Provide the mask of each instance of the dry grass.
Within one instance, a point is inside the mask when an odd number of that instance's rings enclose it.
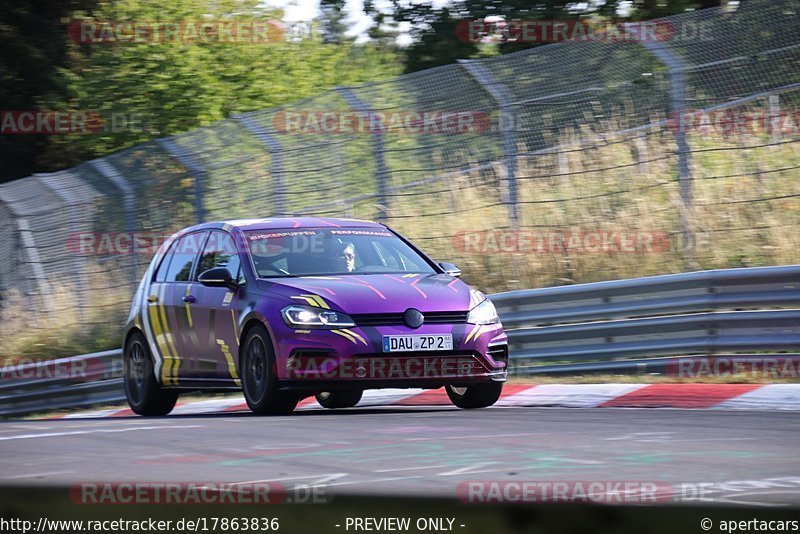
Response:
[[[725,138],[691,134],[692,208],[684,210],[677,175],[677,161],[672,133],[668,131],[650,133],[634,139],[612,139],[593,148],[566,148],[560,153],[519,159],[519,225],[512,225],[506,205],[483,207],[502,201],[503,166],[492,169],[488,183],[485,176],[462,176],[449,183],[456,193],[397,198],[391,215],[459,211],[447,216],[391,219],[389,224],[412,238],[435,257],[453,261],[463,268],[466,280],[490,292],[681,272],[689,270],[800,263],[800,197],[795,196],[800,187],[800,166],[800,151],[796,142],[767,147],[747,148],[771,142],[768,138],[753,136]],[[588,252],[584,250],[529,251],[520,253],[460,251],[456,246],[458,233],[495,229],[526,230],[540,233],[615,232],[637,233],[665,240],[666,249],[657,247],[641,252]],[[682,235],[682,216],[688,220],[692,239],[687,246]],[[576,133],[564,134],[565,145],[578,137]],[[441,189],[444,184],[434,184],[430,189]]]
[[[15,291],[9,292],[0,311],[0,358],[13,361],[19,358],[48,359],[112,349],[120,347],[122,326],[128,310],[114,291],[89,291],[86,308],[77,307],[77,291],[71,284],[53,287],[43,303],[38,297],[27,298]],[[39,311],[31,312],[32,308]]]

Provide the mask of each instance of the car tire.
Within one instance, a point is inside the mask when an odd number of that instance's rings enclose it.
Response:
[[[123,357],[124,373],[123,382],[127,401],[132,411],[140,416],[164,416],[170,413],[176,404],[179,394],[178,390],[164,389],[155,378],[153,362],[146,338],[142,333],[136,332],[131,335],[126,343]]]
[[[362,390],[354,390],[350,391],[321,392],[315,396],[316,400],[322,407],[331,409],[342,408],[348,408],[356,406],[362,398],[363,392]]]
[[[462,387],[447,385],[445,388],[448,396],[452,403],[459,408],[466,409],[484,408],[494,405],[500,397],[504,383],[502,382],[490,382]]]
[[[299,399],[296,394],[279,391],[276,359],[270,337],[265,327],[259,324],[249,330],[242,344],[241,361],[241,376],[243,393],[248,406],[255,415],[287,415],[295,409]]]

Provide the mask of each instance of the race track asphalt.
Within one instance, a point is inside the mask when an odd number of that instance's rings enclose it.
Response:
[[[356,408],[337,411],[307,411],[279,417],[258,417],[242,413],[146,418],[76,419],[0,422],[0,484],[65,485],[84,481],[225,482],[275,481],[288,486],[315,486],[337,494],[344,493],[455,497],[460,482],[471,481],[652,481],[676,488],[667,502],[702,495],[706,501],[762,506],[800,505],[800,412],[782,412],[656,409],[576,409],[507,407],[468,411],[447,407],[410,407]]]

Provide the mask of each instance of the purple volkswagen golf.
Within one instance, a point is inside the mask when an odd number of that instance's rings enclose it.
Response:
[[[497,402],[507,375],[508,341],[491,300],[458,279],[460,272],[453,264],[435,262],[404,238],[380,223],[344,219],[312,218],[273,218],[207,223],[187,228],[168,238],[152,260],[134,296],[124,337],[125,391],[132,411],[142,415],[167,415],[173,408],[181,390],[242,390],[249,408],[258,415],[291,413],[300,399],[313,395],[326,408],[355,407],[365,389],[392,387],[445,388],[451,401],[460,408],[484,408]]]

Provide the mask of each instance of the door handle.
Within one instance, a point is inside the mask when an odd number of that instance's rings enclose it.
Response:
[[[192,295],[187,295],[182,298],[183,302],[188,303],[192,303],[196,301],[196,298]]]
[[[156,295],[149,295],[147,299],[149,303],[154,303],[158,301],[158,296]]]

